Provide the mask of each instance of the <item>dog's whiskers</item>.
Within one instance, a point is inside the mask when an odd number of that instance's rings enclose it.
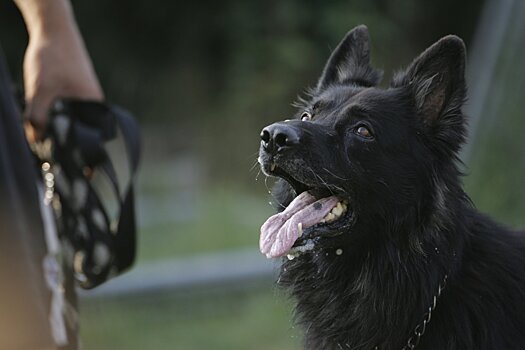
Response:
[[[250,172],[254,170],[259,163],[258,160],[255,160],[254,164],[252,165],[249,171]]]
[[[328,185],[324,179],[317,174],[315,172],[311,167],[307,167],[307,168],[321,183],[333,196],[334,194],[332,190],[329,185]]]
[[[346,181],[351,180],[348,178],[344,178],[335,174],[328,169],[324,167],[322,169],[328,173],[336,178],[341,180]]]
[[[269,176],[265,175],[264,183],[265,187],[269,194],[271,191],[269,188],[267,183],[268,177]]]
[[[246,158],[251,158],[255,156],[258,156],[259,152],[260,151],[255,151],[257,152],[254,152],[250,155]]]
[[[323,186],[333,195],[335,195],[335,192],[334,194],[333,189],[344,193],[345,191],[342,187],[335,185],[329,185],[321,176],[314,172],[312,168],[309,167],[308,170],[310,170],[315,177],[320,180]]]
[[[271,197],[275,200],[279,207],[284,208],[282,209],[286,209],[286,206],[284,205],[280,202],[273,196]]]
[[[255,179],[256,183],[258,180],[259,175],[261,174],[261,170],[259,169],[255,177]]]

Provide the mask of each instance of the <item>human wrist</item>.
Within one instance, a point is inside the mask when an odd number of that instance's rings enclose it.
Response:
[[[37,38],[44,39],[60,38],[71,34],[77,32],[72,9],[69,0],[14,0],[21,12],[29,34],[30,40]]]

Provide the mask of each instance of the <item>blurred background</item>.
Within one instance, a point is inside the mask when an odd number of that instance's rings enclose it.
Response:
[[[292,306],[285,294],[274,286],[275,266],[258,254],[259,226],[272,212],[268,190],[272,183],[259,174],[256,161],[260,129],[273,121],[285,119],[294,112],[290,104],[310,86],[314,85],[329,54],[349,29],[364,22],[371,33],[374,65],[385,70],[385,87],[394,70],[406,66],[416,55],[443,35],[454,33],[464,38],[469,50],[469,98],[465,110],[470,119],[471,139],[463,153],[466,189],[480,209],[512,225],[525,227],[525,147],[522,139],[525,128],[525,2],[517,0],[418,1],[412,0],[322,1],[318,0],[256,1],[241,0],[170,2],[89,0],[73,2],[76,16],[108,100],[126,107],[137,116],[143,129],[144,151],[141,173],[138,180],[139,252],[136,268],[95,291],[81,294],[81,326],[84,349],[300,349],[300,331],[292,327]],[[27,37],[21,17],[10,0],[0,1],[0,38],[15,84],[22,86],[22,63]]]

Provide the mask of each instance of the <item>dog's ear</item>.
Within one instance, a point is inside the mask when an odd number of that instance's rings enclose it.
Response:
[[[439,134],[438,136],[454,143],[461,143],[464,137],[464,122],[461,110],[465,97],[466,89],[464,74],[465,69],[466,51],[463,41],[457,36],[449,35],[441,39],[427,49],[418,57],[414,60],[406,71],[396,75],[392,83],[393,88],[403,86],[409,88],[414,99],[417,112],[425,125]]]
[[[370,64],[370,40],[368,30],[365,25],[360,25],[349,31],[333,52],[327,62],[324,68],[316,88],[318,93],[328,86],[334,84],[348,84],[353,83],[362,86],[376,86],[380,81],[382,76],[382,72],[374,69]]]

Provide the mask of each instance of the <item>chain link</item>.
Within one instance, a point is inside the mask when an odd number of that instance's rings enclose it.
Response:
[[[425,333],[427,325],[431,322],[432,312],[436,309],[437,300],[441,295],[443,291],[446,286],[448,275],[445,275],[442,281],[438,286],[437,294],[433,296],[432,303],[428,309],[425,313],[422,321],[415,327],[413,331],[413,335],[409,338],[406,345],[401,350],[411,350],[415,349],[418,345],[422,336]]]
[[[42,178],[44,182],[44,204],[49,205],[52,201],[54,197],[55,189],[55,176],[53,170],[53,166],[48,162],[46,161],[42,163],[41,168]]]

